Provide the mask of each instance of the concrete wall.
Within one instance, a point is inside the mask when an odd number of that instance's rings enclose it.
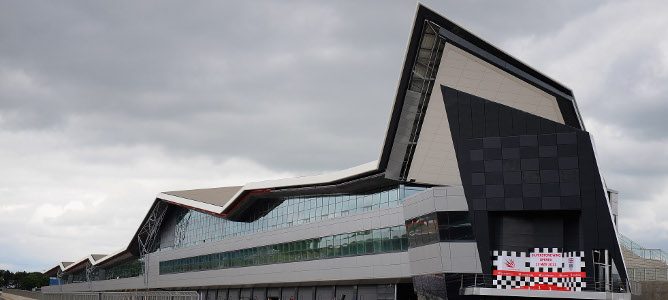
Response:
[[[311,282],[326,282],[331,283],[337,281],[353,282],[358,281],[380,281],[384,279],[390,282],[396,279],[410,277],[408,256],[406,252],[319,260],[228,269],[172,274],[156,276],[157,271],[152,270],[150,288],[186,287],[201,286],[214,286],[221,285],[230,286],[253,285],[286,285],[305,284]]]
[[[477,247],[475,242],[442,242],[408,249],[412,275],[419,275],[443,273],[481,273],[480,259]],[[404,200],[404,219],[408,220],[431,213],[441,211],[469,211],[462,186],[449,186],[447,187],[435,187],[413,195]]]
[[[408,249],[411,271],[413,275],[435,274],[444,273],[481,273],[482,271],[477,247],[475,242],[441,242]]]
[[[96,281],[90,282],[69,284],[57,286],[49,286],[41,288],[43,293],[81,292],[88,291],[109,291],[130,290],[141,289],[145,288],[143,275],[139,277],[126,278]]]
[[[447,187],[434,187],[424,191],[417,193],[406,198],[403,205],[404,210],[403,214],[404,220],[408,220],[434,212],[439,211],[468,211],[468,207],[462,186],[449,186]]]

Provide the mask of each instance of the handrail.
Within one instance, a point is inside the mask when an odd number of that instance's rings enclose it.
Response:
[[[662,250],[657,248],[646,248],[622,234],[621,233],[618,235],[621,246],[629,250],[636,255],[640,257],[645,259],[658,260],[664,263],[668,263],[668,254]]]

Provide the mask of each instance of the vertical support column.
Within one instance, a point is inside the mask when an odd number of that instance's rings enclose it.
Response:
[[[149,215],[145,223],[140,228],[137,238],[139,249],[140,260],[143,260],[143,273],[145,287],[148,288],[149,280],[149,269],[150,263],[148,254],[155,250],[157,247],[158,237],[160,226],[168,208],[169,205],[160,200],[157,200]]]
[[[610,292],[611,286],[611,280],[610,276],[611,266],[609,259],[609,254],[607,249],[605,250],[604,251],[604,262],[605,270],[604,274],[605,282],[605,290],[606,292]]]

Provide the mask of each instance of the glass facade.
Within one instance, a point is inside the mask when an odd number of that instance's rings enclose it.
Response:
[[[143,274],[143,268],[142,263],[139,259],[134,259],[103,269],[95,280],[107,280],[114,279],[135,277],[139,276]]]
[[[303,261],[343,257],[406,251],[408,247],[408,243],[405,226],[399,226],[354,232],[277,244],[197,256],[160,262],[159,270],[160,274],[167,274],[243,267]]]
[[[469,212],[465,211],[451,211],[447,212],[441,212],[433,213],[419,217],[406,221],[406,226],[408,233],[408,238],[410,247],[415,247],[435,243],[441,241],[474,241],[473,232]]]
[[[75,283],[86,282],[86,270],[84,269],[77,272],[70,274],[65,274],[65,277],[63,278],[64,282],[68,283]]]
[[[264,215],[252,222],[236,222],[192,210],[185,210],[176,217],[173,246],[163,246],[167,243],[161,243],[162,248],[177,248],[186,247],[202,243],[222,240],[226,238],[282,228],[350,215],[382,208],[395,207],[399,205],[405,197],[426,189],[422,187],[400,185],[394,188],[374,191],[365,194],[353,195],[315,195],[284,198],[279,205],[267,212],[258,212]]]

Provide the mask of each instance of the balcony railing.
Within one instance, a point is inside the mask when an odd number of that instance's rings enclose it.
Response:
[[[644,259],[657,260],[667,264],[668,259],[668,255],[664,251],[660,249],[654,249],[646,248],[640,245],[622,234],[619,234],[619,241],[622,247],[627,249],[636,255]]]
[[[641,295],[641,286],[638,282],[632,281],[614,281],[609,284],[591,277],[580,278],[580,282],[587,284],[580,290],[576,292],[583,292],[581,293],[592,292],[617,293],[630,293],[636,295]],[[461,274],[458,279],[452,278],[445,284],[454,284],[458,283],[460,287],[460,293],[464,294],[466,289],[479,288],[497,289],[502,290],[498,285],[494,284],[494,280],[498,279],[496,275],[484,274]],[[573,290],[569,291],[564,289],[565,284],[559,284],[554,283],[547,285],[536,286],[536,282],[532,288],[529,288],[530,283],[527,282],[524,289],[529,290],[558,291],[567,293],[576,291]],[[522,288],[515,288],[507,287],[506,290],[521,290]]]

